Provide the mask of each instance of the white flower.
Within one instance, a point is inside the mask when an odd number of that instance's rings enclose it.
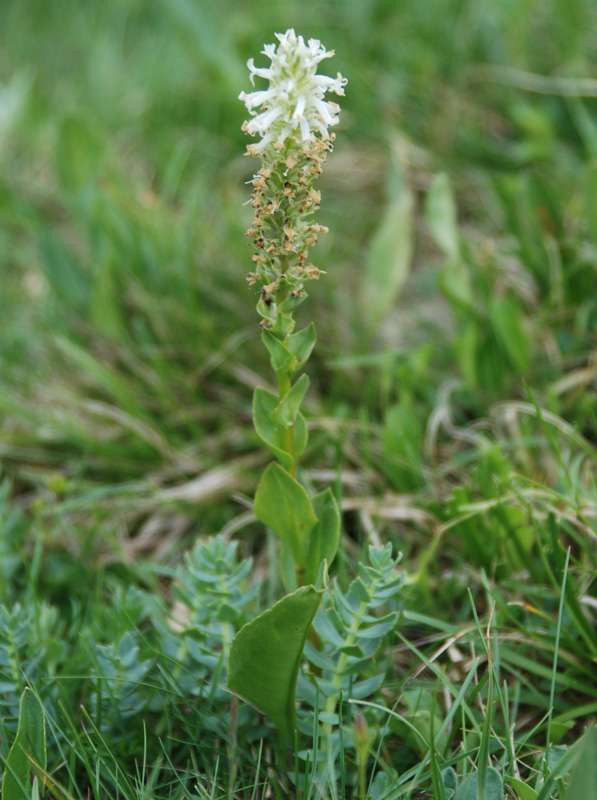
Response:
[[[269,88],[248,93],[241,91],[239,98],[250,112],[251,118],[242,128],[251,135],[259,134],[262,138],[260,142],[250,146],[252,153],[259,154],[271,143],[277,149],[283,149],[288,138],[295,137],[304,144],[312,140],[317,132],[324,138],[329,138],[328,128],[339,123],[339,104],[324,100],[327,90],[343,96],[347,80],[338,73],[336,78],[317,74],[317,69],[319,62],[334,55],[334,51],[326,51],[318,39],[309,39],[306,45],[302,36],[296,36],[294,29],[289,29],[283,34],[275,34],[280,44],[266,44],[262,53],[272,61],[268,68],[255,67],[253,59],[247,61],[252,86],[255,76],[269,80]]]

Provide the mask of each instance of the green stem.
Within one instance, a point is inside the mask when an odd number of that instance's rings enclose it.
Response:
[[[293,459],[292,464],[287,471],[295,481],[297,477],[294,422],[284,430],[285,444],[284,449],[291,454]],[[289,373],[281,371],[277,373],[278,381],[278,392],[280,403],[291,388],[291,377]],[[305,583],[305,567],[295,563],[295,568],[297,587],[302,587]]]
[[[340,656],[331,683],[338,691],[328,697],[325,709],[326,713],[330,714],[335,712],[344,673],[348,664],[348,654],[344,652]],[[361,622],[361,619],[367,610],[368,606],[367,602],[361,602],[359,609],[354,618],[347,637],[344,644],[348,647],[355,645],[358,639],[357,632]],[[331,725],[328,725],[328,731],[331,731]]]
[[[339,691],[330,695],[327,700],[325,710],[327,714],[335,713],[345,670],[347,669],[349,655],[345,652],[340,655],[331,684]],[[356,644],[358,640],[358,630],[365,614],[369,606],[367,602],[362,601],[354,617],[345,640],[345,646],[350,647]],[[373,598],[379,582],[374,581],[369,589],[369,593]],[[333,726],[327,722],[324,729],[329,737]]]
[[[295,449],[295,440],[294,423],[286,427],[284,434],[286,440],[284,449],[292,455],[293,463],[288,471],[292,478],[296,479],[297,475]],[[277,372],[278,382],[278,392],[280,403],[290,390],[291,386],[290,374],[285,372]]]
[[[343,675],[348,663],[348,654],[342,653],[339,658],[331,684],[337,691],[328,697],[325,708],[326,714],[333,714],[336,710],[340,695]],[[367,609],[367,603],[361,602],[359,609],[348,632],[348,635],[345,640],[345,645],[349,647],[354,645],[357,641],[357,633],[361,620]],[[328,743],[332,732],[333,725],[327,721],[323,726],[323,735]],[[320,755],[324,756],[327,749],[327,744],[325,748]]]
[[[231,623],[225,623],[222,624],[222,649],[224,656],[224,662],[227,669],[229,660],[230,650],[235,632]]]
[[[358,767],[359,793],[360,800],[366,800],[366,761],[359,759]]]

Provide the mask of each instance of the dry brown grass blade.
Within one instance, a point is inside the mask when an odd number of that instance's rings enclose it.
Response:
[[[154,498],[159,502],[184,502],[196,504],[210,501],[223,494],[238,490],[243,482],[242,476],[243,468],[247,466],[247,460],[243,459],[223,467],[217,467],[206,472],[190,481],[171,487],[160,490]]]

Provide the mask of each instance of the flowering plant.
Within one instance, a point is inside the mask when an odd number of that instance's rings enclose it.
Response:
[[[282,580],[289,594],[238,632],[230,652],[229,687],[269,715],[283,736],[292,738],[295,730],[295,688],[302,651],[326,581],[327,567],[335,557],[340,535],[340,513],[330,488],[311,497],[297,479],[297,462],[307,443],[307,428],[299,407],[310,383],[306,374],[294,380],[308,359],[316,341],[314,323],[295,333],[294,309],[307,297],[303,283],[319,278],[321,271],[308,261],[308,250],[327,229],[312,220],[320,204],[320,192],[313,187],[336,136],[328,130],[339,122],[339,105],[324,99],[328,90],[343,96],[346,80],[338,73],[335,78],[316,73],[319,63],[332,56],[316,39],[305,40],[290,28],[262,51],[271,61],[270,67],[255,67],[253,59],[247,61],[253,86],[255,77],[268,80],[269,88],[240,94],[251,116],[242,126],[246,133],[261,140],[247,146],[247,155],[260,157],[261,167],[253,177],[251,204],[255,214],[247,235],[255,247],[253,271],[248,274],[249,286],[259,284],[258,312],[261,316],[262,338],[277,376],[278,395],[257,387],[253,402],[253,417],[256,431],[278,460],[267,467],[256,491],[254,513],[279,539]]]
[[[252,136],[261,135],[260,142],[247,145],[247,154],[261,157],[262,166],[253,179],[252,207],[255,211],[253,222],[247,233],[258,251],[253,257],[256,271],[249,273],[249,282],[261,284],[262,301],[258,307],[266,327],[274,327],[277,318],[278,304],[290,296],[294,301],[304,298],[303,281],[319,278],[320,271],[307,261],[308,248],[316,244],[318,234],[327,232],[327,228],[312,222],[312,215],[319,208],[320,194],[312,185],[320,173],[335,136],[328,129],[339,122],[339,105],[324,99],[327,90],[343,96],[346,80],[338,73],[336,78],[317,74],[316,69],[321,61],[334,55],[334,51],[326,51],[317,39],[310,39],[306,45],[303,38],[290,29],[283,34],[276,34],[280,45],[267,44],[262,52],[272,60],[269,68],[255,68],[253,58],[248,63],[253,85],[255,76],[269,80],[269,88],[239,95],[252,117],[243,124],[243,130]]]

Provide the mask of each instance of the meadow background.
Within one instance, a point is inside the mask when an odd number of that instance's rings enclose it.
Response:
[[[278,596],[273,543],[251,514],[251,497],[268,458],[251,426],[251,392],[273,378],[259,335],[254,295],[244,280],[250,268],[248,185],[256,164],[244,156],[242,90],[250,89],[245,61],[289,26],[337,51],[329,67],[349,78],[335,147],[321,179],[321,222],[331,229],[312,255],[325,274],[297,315],[318,329],[307,405],[311,441],[303,460],[304,479],[315,488],[331,483],[343,510],[343,545],[333,573],[346,586],[367,545],[391,542],[405,576],[397,634],[386,640],[382,699],[429,739],[452,713],[437,758],[463,776],[481,754],[502,772],[511,797],[581,798],[556,767],[597,714],[596,549],[597,335],[597,7],[592,0],[353,0],[315,3],[178,0],[3,0],[0,17],[0,757],[8,756],[23,686],[32,685],[43,700],[49,729],[48,796],[149,798],[258,797],[277,789],[275,736],[263,721],[231,741],[227,695],[202,696],[189,658],[198,635],[173,644],[172,614],[190,631],[199,589],[188,556],[197,541],[222,531],[239,549],[220,558],[254,558],[249,580],[266,605]],[[398,722],[381,747],[382,716],[366,718],[377,738],[365,762],[370,797],[440,797],[420,742]],[[330,777],[320,796],[343,796]],[[498,689],[488,704],[488,673]]]

